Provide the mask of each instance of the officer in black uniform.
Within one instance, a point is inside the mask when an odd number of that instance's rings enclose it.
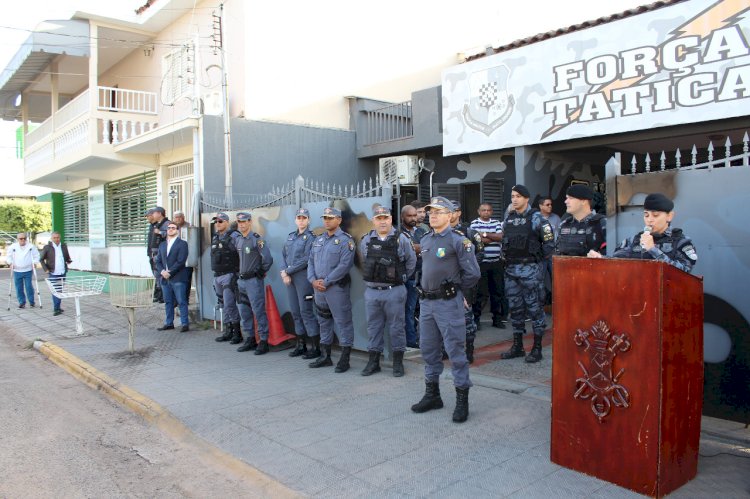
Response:
[[[644,215],[645,229],[634,237],[623,241],[614,252],[613,257],[620,258],[651,259],[668,263],[686,272],[690,272],[697,261],[697,255],[696,250],[690,238],[684,235],[682,229],[670,227],[674,216],[674,203],[661,193],[654,193],[647,196],[644,202]]]
[[[542,358],[542,338],[547,324],[542,301],[543,271],[542,260],[550,255],[554,250],[554,234],[550,224],[539,211],[529,206],[530,193],[524,185],[517,185],[512,188],[511,201],[513,209],[506,217],[503,223],[503,250],[506,258],[505,287],[509,302],[513,335],[513,344],[510,350],[501,354],[501,359],[510,359],[524,356],[527,363],[539,362]],[[534,343],[531,351],[526,357],[523,345],[523,335],[525,331],[525,320],[528,315],[531,319],[534,336]]]
[[[556,243],[556,254],[570,256],[585,256],[596,257],[606,254],[606,217],[601,214],[592,212],[591,203],[593,192],[589,187],[581,184],[570,185],[566,193],[566,211],[570,216],[564,218],[560,224],[558,237]]]
[[[156,258],[160,244],[166,240],[167,228],[169,221],[166,217],[164,208],[158,206],[151,209],[146,212],[146,216],[149,222],[149,230],[147,240],[147,252],[152,272],[156,279],[153,302],[164,303],[163,295],[161,287],[159,283],[161,277],[156,270]]]
[[[462,423],[468,418],[468,396],[471,383],[465,349],[466,336],[465,311],[472,308],[463,296],[478,283],[480,274],[472,243],[463,234],[453,230],[450,226],[451,215],[455,209],[453,203],[443,197],[433,197],[429,205],[431,209],[429,220],[432,230],[421,239],[421,250],[423,265],[419,291],[421,300],[420,315],[420,346],[425,365],[425,393],[422,399],[411,407],[413,412],[420,413],[443,407],[439,386],[439,377],[443,370],[442,351],[443,346],[450,359],[456,394],[456,405],[453,415],[453,422]]]
[[[451,227],[470,240],[474,248],[474,253],[480,268],[480,277],[484,251],[484,244],[482,243],[481,234],[470,226],[470,224],[461,221],[462,210],[459,202],[455,200],[451,200],[455,208],[451,218]],[[476,300],[478,290],[479,282],[470,289],[466,290],[465,298],[472,308],[465,311],[466,343],[465,351],[467,359],[470,365],[474,362],[474,344],[479,325],[478,321],[474,321],[473,304]]]
[[[361,375],[369,376],[381,370],[379,360],[384,348],[384,332],[387,323],[391,340],[391,346],[393,353],[393,377],[404,376],[403,358],[406,347],[404,304],[407,298],[406,282],[410,279],[416,269],[416,256],[410,240],[407,236],[393,227],[390,209],[384,206],[376,206],[373,212],[373,229],[362,237],[360,243],[360,251],[363,257],[363,278],[365,282],[365,302],[367,322],[369,360]]]
[[[212,220],[215,228],[211,243],[211,269],[214,273],[214,290],[223,303],[223,325],[225,329],[224,334],[216,338],[217,342],[230,341],[231,345],[242,342],[242,337],[240,325],[240,317],[236,302],[235,290],[237,285],[237,274],[239,270],[239,257],[235,243],[239,233],[231,228],[229,222],[229,216],[225,213],[218,213]]]

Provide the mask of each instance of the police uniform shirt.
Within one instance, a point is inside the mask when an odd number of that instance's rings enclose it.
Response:
[[[416,255],[411,242],[407,236],[402,233],[397,232],[395,228],[392,228],[386,237],[397,235],[399,241],[398,250],[398,257],[400,262],[405,262],[406,274],[405,280],[410,279],[413,275],[416,268]],[[376,230],[372,230],[360,240],[360,251],[364,261],[367,257],[367,247],[372,237],[379,238]],[[371,282],[366,283],[370,286],[386,286],[390,285],[389,283]]]
[[[354,262],[355,244],[351,236],[338,227],[332,236],[326,231],[314,240],[308,263],[307,276],[311,283],[318,279],[323,279],[323,285],[327,287],[339,281],[347,276]]]
[[[556,254],[563,255],[585,256],[589,250],[594,250],[606,256],[606,218],[591,211],[586,217],[579,221],[572,216],[567,217],[559,224],[559,232],[556,243]],[[567,248],[566,244],[573,244],[574,239],[581,240],[576,244],[581,246],[574,250]]]
[[[460,286],[464,294],[475,286],[479,280],[481,274],[474,252],[474,246],[468,238],[455,232],[452,228],[448,227],[440,234],[432,231],[423,236],[421,243],[421,253],[423,264],[421,283],[422,289],[430,293],[439,291],[444,281],[450,281]]]
[[[647,251],[640,246],[640,238],[643,232],[639,232],[635,237],[623,241],[614,252],[613,258],[652,259],[670,264],[686,272],[690,272],[697,261],[697,254],[691,239],[684,235],[681,229],[677,229],[670,226],[661,234],[652,234],[654,241],[654,247]]]
[[[531,206],[527,206],[526,210],[520,214],[513,209],[506,217],[503,223],[504,232],[508,232],[508,226],[518,224],[520,219],[526,219],[527,224],[529,217],[531,220],[531,230],[533,237],[537,237],[541,247],[541,255],[535,255],[528,254],[528,257],[535,257],[541,259],[546,258],[554,252],[555,241],[552,227],[548,220],[544,218],[540,212],[531,208]],[[504,238],[504,245],[509,243],[508,238]],[[509,257],[507,263],[512,264],[514,263]],[[506,258],[508,255],[506,250]]]
[[[240,274],[256,272],[265,275],[272,265],[273,259],[265,242],[258,234],[251,232],[245,237],[241,233],[237,232],[238,236],[235,242],[239,255],[240,261]]]
[[[292,275],[307,268],[309,257],[315,237],[311,231],[308,229],[301,233],[297,230],[289,234],[282,251],[283,267],[287,275]]]

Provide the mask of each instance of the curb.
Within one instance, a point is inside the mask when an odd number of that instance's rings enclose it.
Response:
[[[33,348],[45,356],[51,361],[90,387],[102,392],[121,405],[130,410],[158,428],[173,439],[189,445],[196,449],[202,457],[222,465],[243,481],[252,482],[252,486],[258,488],[262,495],[272,497],[301,497],[301,495],[241,460],[227,453],[195,434],[178,419],[154,401],[123,384],[118,382],[65,350],[49,342],[34,341]]]

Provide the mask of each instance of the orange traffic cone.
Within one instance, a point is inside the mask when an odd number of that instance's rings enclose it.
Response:
[[[268,341],[269,345],[276,346],[288,340],[296,339],[295,335],[285,332],[283,325],[272,290],[271,285],[266,285],[266,310],[269,326],[269,337]]]

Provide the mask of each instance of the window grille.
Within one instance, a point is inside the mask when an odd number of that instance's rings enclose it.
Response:
[[[165,55],[162,61],[162,73],[161,96],[163,104],[168,105],[172,105],[181,97],[191,92],[192,82],[192,64],[191,49],[187,46],[183,46]]]
[[[107,225],[106,240],[108,246],[145,246],[148,227],[148,223],[144,215],[147,209],[152,208],[156,205],[156,172],[148,172],[143,174],[106,184],[105,191],[106,221]]]
[[[82,190],[80,191],[64,193],[63,198],[64,234],[65,242],[72,245],[77,244],[89,244],[88,190]]]

